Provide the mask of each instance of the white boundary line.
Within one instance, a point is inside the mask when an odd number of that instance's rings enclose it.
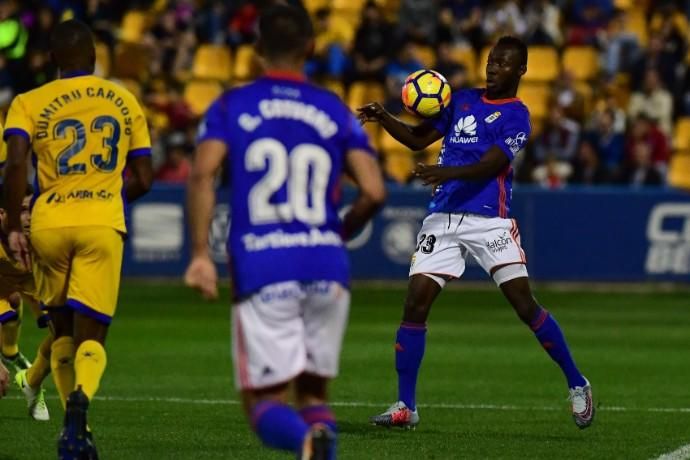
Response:
[[[459,410],[485,410],[508,411],[560,411],[567,410],[567,405],[559,406],[529,406],[482,404],[438,403],[418,404],[419,408]],[[240,405],[242,401],[229,399],[203,399],[168,397],[139,397],[117,396],[96,396],[97,400],[120,402],[155,402],[179,404],[216,405]],[[597,410],[611,412],[637,412],[660,413],[690,413],[690,407],[653,407],[649,408],[639,407],[607,406],[597,407]],[[337,407],[386,408],[389,404],[377,402],[355,401],[335,401],[328,404]],[[21,400],[25,398],[17,395],[9,395],[7,399]],[[690,455],[690,444],[683,446]],[[57,396],[49,396],[48,399],[57,399]],[[675,460],[675,458],[665,460]]]
[[[690,459],[690,444],[685,444],[687,445],[682,446],[676,450],[659,456],[656,460],[685,460]]]

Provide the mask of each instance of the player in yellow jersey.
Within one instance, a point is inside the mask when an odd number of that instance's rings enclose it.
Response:
[[[19,339],[21,322],[23,310],[23,305],[21,301],[21,296],[14,294],[0,300],[0,323],[3,326],[0,332],[0,358],[4,365],[17,372],[23,369],[28,369],[31,363],[19,350]],[[3,170],[7,155],[6,148],[4,142],[0,142],[0,174]],[[0,125],[0,134],[3,130],[2,125]]]
[[[0,304],[0,321],[4,334],[8,319],[16,321],[17,313],[11,309],[9,299],[16,297],[23,299],[29,305],[37,320],[38,328],[47,328],[51,326],[48,315],[40,311],[38,301],[35,300],[36,292],[34,281],[31,271],[25,269],[11,254],[7,245],[7,221],[1,196],[0,199],[0,297],[10,310],[3,312]],[[15,381],[26,397],[29,409],[29,414],[33,419],[43,421],[49,420],[49,413],[44,398],[44,392],[41,386],[43,381],[50,372],[50,351],[53,340],[53,332],[49,329],[48,333],[40,345],[34,363],[23,369],[15,369]],[[33,194],[33,187],[27,186],[24,199],[22,203],[21,221],[23,230],[28,231],[30,219],[29,204]],[[0,195],[2,191],[0,185]]]
[[[9,229],[8,239],[15,258],[28,265],[33,257],[33,271],[40,300],[51,315],[56,337],[51,350],[51,366],[55,383],[66,410],[63,430],[58,443],[58,457],[65,459],[96,459],[96,452],[86,427],[86,414],[89,404],[97,390],[106,365],[105,337],[116,309],[125,233],[125,200],[130,202],[149,191],[153,177],[150,153],[150,141],[145,118],[136,98],[123,87],[93,75],[95,56],[93,37],[87,26],[76,20],[69,20],[56,25],[51,38],[51,54],[59,70],[60,78],[32,91],[19,95],[12,101],[5,126],[8,155],[5,171],[5,187]],[[31,214],[31,253],[19,221],[21,200],[26,179],[26,160],[30,149],[37,173],[35,184],[36,193]],[[126,182],[122,179],[125,166],[132,172]]]

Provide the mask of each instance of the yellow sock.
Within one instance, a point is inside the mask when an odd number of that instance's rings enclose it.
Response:
[[[3,355],[7,357],[13,357],[19,352],[18,343],[20,331],[20,320],[12,320],[14,321],[9,321],[2,325],[3,334],[2,335],[2,343],[1,350]]]
[[[56,339],[52,342],[50,361],[53,378],[61,400],[64,409],[66,406],[66,401],[69,394],[74,390],[75,386],[74,355],[74,343],[72,337],[63,336]]]
[[[20,333],[20,329],[23,313],[23,303],[19,297],[18,304],[14,294],[12,295],[9,301],[11,306],[14,308],[18,316],[17,320],[6,322],[2,327],[3,330],[2,339],[0,350],[5,357],[12,357],[18,354],[19,350],[18,345]]]
[[[27,382],[30,387],[35,389],[39,387],[45,378],[50,372],[51,365],[50,361],[51,351],[51,347],[53,342],[53,338],[51,334],[48,334],[42,342],[39,347],[36,357],[33,362],[32,366],[28,369],[26,374]]]
[[[107,363],[106,351],[99,342],[92,340],[88,340],[81,343],[76,352],[75,361],[76,387],[80,386],[87,397],[91,400],[97,391]]]

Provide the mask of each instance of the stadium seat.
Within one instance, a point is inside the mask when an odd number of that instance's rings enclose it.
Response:
[[[614,0],[614,4],[615,8],[621,9],[623,10],[627,10],[631,8],[633,3],[633,0]]]
[[[385,94],[384,88],[381,84],[373,82],[366,82],[361,81],[357,82],[354,82],[350,87],[347,98],[347,104],[353,112],[359,107],[370,102],[384,102]]]
[[[485,46],[481,51],[479,55],[479,59],[477,63],[476,72],[476,82],[484,82],[486,79],[486,66],[488,61],[488,57],[491,50],[491,46]]]
[[[690,191],[690,152],[677,152],[671,157],[668,174],[668,183],[673,187],[681,188]]]
[[[599,55],[593,47],[585,46],[570,46],[565,49],[561,62],[563,69],[568,71],[578,80],[591,80],[597,76],[599,69]]]
[[[192,77],[200,79],[214,79],[225,82],[230,81],[232,74],[232,65],[230,52],[226,46],[210,45],[206,44],[199,47],[196,51],[193,62],[192,71]]]
[[[96,69],[95,74],[101,77],[106,78],[110,75],[111,65],[111,57],[110,50],[107,45],[101,42],[95,42],[96,65]]]
[[[115,50],[115,55],[114,64],[112,68],[112,75],[119,78],[130,78],[142,81],[145,80],[149,72],[150,58],[150,52],[149,48],[142,44],[132,43],[119,43]]]
[[[343,84],[340,80],[330,79],[324,82],[323,82],[322,86],[338,95],[343,101],[345,98],[345,89]]]
[[[127,12],[123,18],[121,26],[120,37],[120,41],[136,43],[140,42],[147,25],[147,18],[145,12],[134,10],[132,10]]]
[[[648,38],[647,15],[642,7],[635,7],[628,10],[626,31],[637,36],[639,43],[643,46],[647,45]]]
[[[369,137],[371,144],[378,152],[381,148],[380,142],[381,138],[381,128],[380,124],[376,123],[366,123],[363,127],[367,133]]]
[[[682,117],[677,120],[674,128],[673,145],[673,149],[677,151],[684,152],[690,155],[690,117]]]
[[[242,45],[237,48],[235,56],[233,72],[233,76],[236,80],[243,81],[250,80],[257,75],[255,59],[256,59],[254,48],[252,45]]]
[[[551,89],[547,84],[529,83],[523,83],[519,86],[517,96],[521,99],[528,108],[532,117],[538,119],[542,119],[546,117],[548,113],[548,106],[551,95]]]
[[[189,106],[191,110],[195,115],[199,116],[203,114],[214,100],[223,92],[223,88],[221,84],[216,81],[208,80],[193,80],[188,82],[184,90],[184,100]]]
[[[462,65],[466,68],[468,79],[472,82],[476,81],[475,76],[477,72],[477,57],[474,51],[471,47],[454,47],[451,52],[452,60],[457,63]],[[482,76],[481,80],[483,80]]]
[[[434,68],[436,61],[436,55],[435,51],[432,47],[428,46],[421,45],[417,45],[415,48],[415,55],[425,68],[430,69]]]
[[[437,163],[439,154],[443,144],[443,137],[426,148],[425,151],[426,155],[424,157],[424,163],[431,165]]]
[[[303,0],[303,4],[305,8],[310,14],[314,14],[315,11],[326,6],[327,6],[328,2],[327,0]]]
[[[556,79],[560,72],[560,63],[557,52],[554,48],[547,46],[530,46],[528,52],[529,54],[527,71],[523,78],[524,81],[537,82],[550,82]]]

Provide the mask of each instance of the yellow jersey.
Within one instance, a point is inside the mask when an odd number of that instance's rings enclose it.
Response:
[[[24,135],[32,145],[32,159],[36,171],[35,192],[32,209],[31,230],[81,226],[107,226],[126,233],[124,210],[123,173],[128,158],[150,154],[150,139],[144,114],[135,97],[123,86],[89,74],[75,73],[51,82],[14,98],[9,109],[5,126],[4,138],[14,135]]]

